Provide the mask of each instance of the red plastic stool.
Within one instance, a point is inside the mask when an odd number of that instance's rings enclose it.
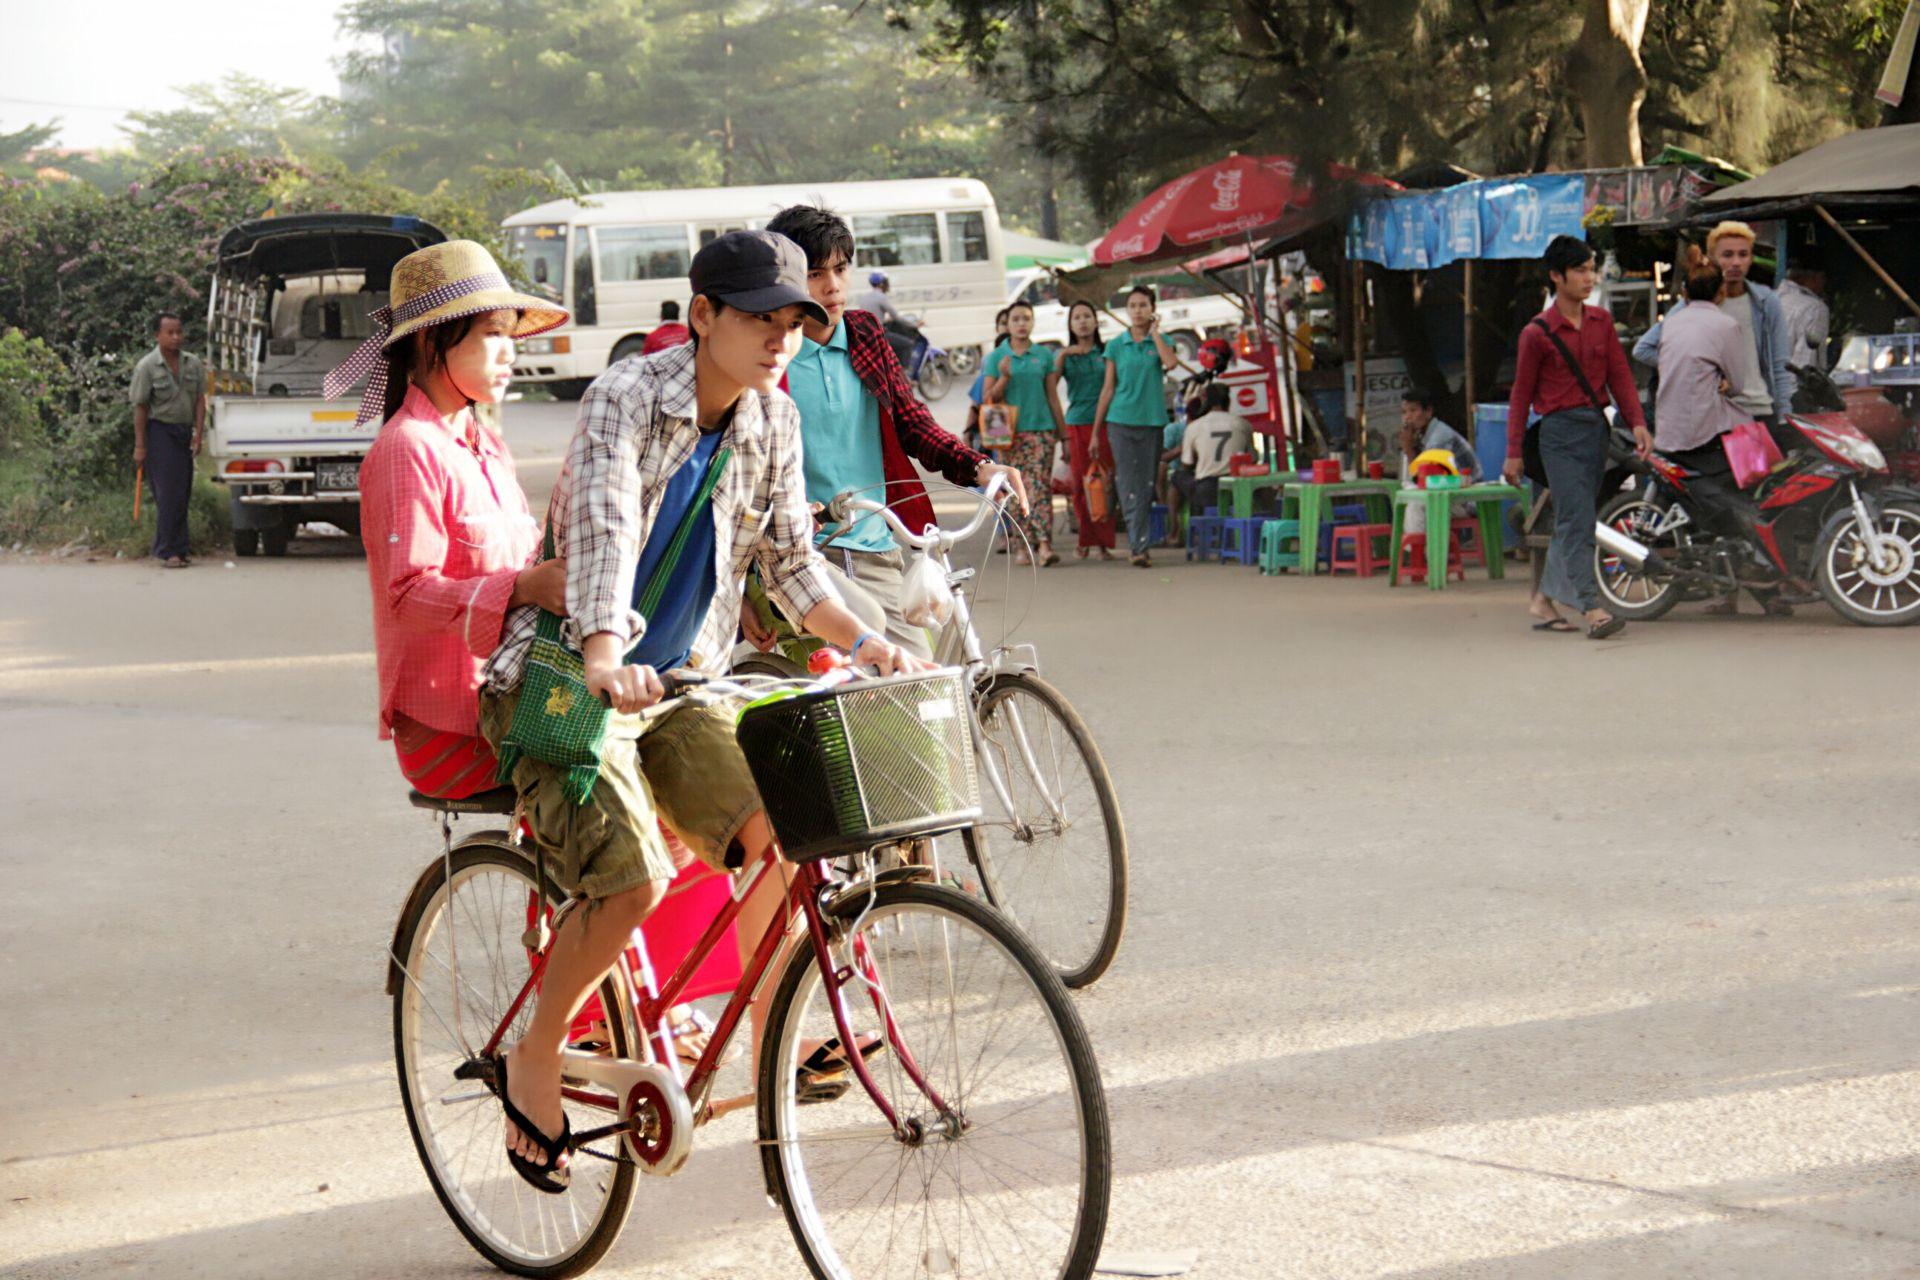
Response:
[[[1419,532],[1406,532],[1402,537],[1399,573],[1391,578],[1390,585],[1398,586],[1402,574],[1417,582],[1424,579],[1428,568],[1426,556],[1426,534]],[[1465,581],[1464,563],[1457,542],[1449,537],[1446,577]]]
[[[1373,577],[1387,562],[1392,530],[1390,524],[1348,524],[1334,527],[1329,565],[1331,574],[1347,572],[1363,577]],[[1376,539],[1381,549],[1375,552]]]
[[[1486,550],[1477,516],[1455,517],[1451,523],[1453,544],[1458,550],[1464,564],[1486,567]]]

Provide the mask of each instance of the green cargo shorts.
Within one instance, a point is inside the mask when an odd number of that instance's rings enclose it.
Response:
[[[553,878],[565,891],[594,899],[611,896],[652,880],[671,881],[679,871],[657,827],[661,820],[707,865],[725,871],[728,850],[744,825],[763,805],[734,735],[736,712],[730,707],[685,704],[656,721],[615,716],[603,753],[599,778],[587,805],[575,805],[563,794],[563,770],[523,756],[511,779],[522,798],[533,834],[549,855]],[[495,750],[512,722],[518,691],[501,694],[480,691],[480,729]]]

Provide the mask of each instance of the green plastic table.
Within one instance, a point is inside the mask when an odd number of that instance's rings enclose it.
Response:
[[[1406,510],[1417,502],[1425,505],[1429,535],[1429,552],[1427,556],[1427,584],[1430,590],[1443,590],[1446,582],[1446,554],[1432,554],[1432,531],[1450,529],[1452,503],[1470,501],[1476,508],[1489,578],[1504,579],[1505,562],[1500,513],[1501,504],[1506,501],[1525,500],[1519,488],[1502,483],[1474,485],[1455,489],[1397,489],[1393,496],[1393,514],[1390,544],[1391,567],[1389,586],[1397,582]]]
[[[1291,483],[1298,483],[1295,473],[1269,474],[1254,476],[1223,476],[1219,478],[1220,509],[1234,518],[1243,519],[1253,516],[1255,494],[1261,491],[1278,489]],[[1230,498],[1232,511],[1227,512]]]
[[[1397,482],[1389,480],[1357,479],[1323,483],[1294,480],[1284,482],[1286,493],[1299,499],[1300,541],[1301,552],[1299,573],[1309,577],[1317,571],[1317,551],[1319,544],[1319,529],[1323,512],[1331,507],[1330,498],[1348,494],[1359,494],[1379,497],[1383,499],[1397,491]]]

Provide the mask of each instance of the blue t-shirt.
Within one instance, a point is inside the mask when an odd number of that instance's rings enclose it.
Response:
[[[869,501],[883,501],[885,477],[878,401],[867,390],[851,364],[844,320],[824,345],[805,338],[788,368],[788,392],[800,411],[804,471],[808,500],[825,505],[843,491],[854,490]],[[881,518],[867,517],[831,539],[831,545],[863,551],[886,551],[895,545],[889,526]]]
[[[710,499],[693,522],[679,558],[638,645],[628,654],[627,662],[663,671],[684,665],[716,592],[715,552],[716,542]],[[725,432],[718,430],[702,434],[691,457],[669,478],[661,505],[641,554],[631,597],[636,608],[698,491]]]

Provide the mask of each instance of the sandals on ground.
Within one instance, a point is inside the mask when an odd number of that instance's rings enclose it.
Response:
[[[1534,623],[1531,628],[1534,632],[1572,633],[1577,629],[1562,616]]]
[[[559,1165],[559,1158],[571,1150],[573,1143],[570,1117],[563,1116],[563,1130],[556,1138],[549,1138],[509,1100],[507,1055],[501,1054],[495,1061],[497,1093],[507,1118],[521,1134],[531,1139],[546,1158],[546,1165],[536,1164],[510,1147],[504,1148],[510,1165],[521,1178],[537,1190],[549,1194],[563,1194],[570,1187],[570,1170]]]
[[[1603,620],[1590,624],[1587,635],[1590,640],[1603,640],[1613,636],[1624,630],[1626,623],[1625,619],[1615,616],[1609,616]]]

